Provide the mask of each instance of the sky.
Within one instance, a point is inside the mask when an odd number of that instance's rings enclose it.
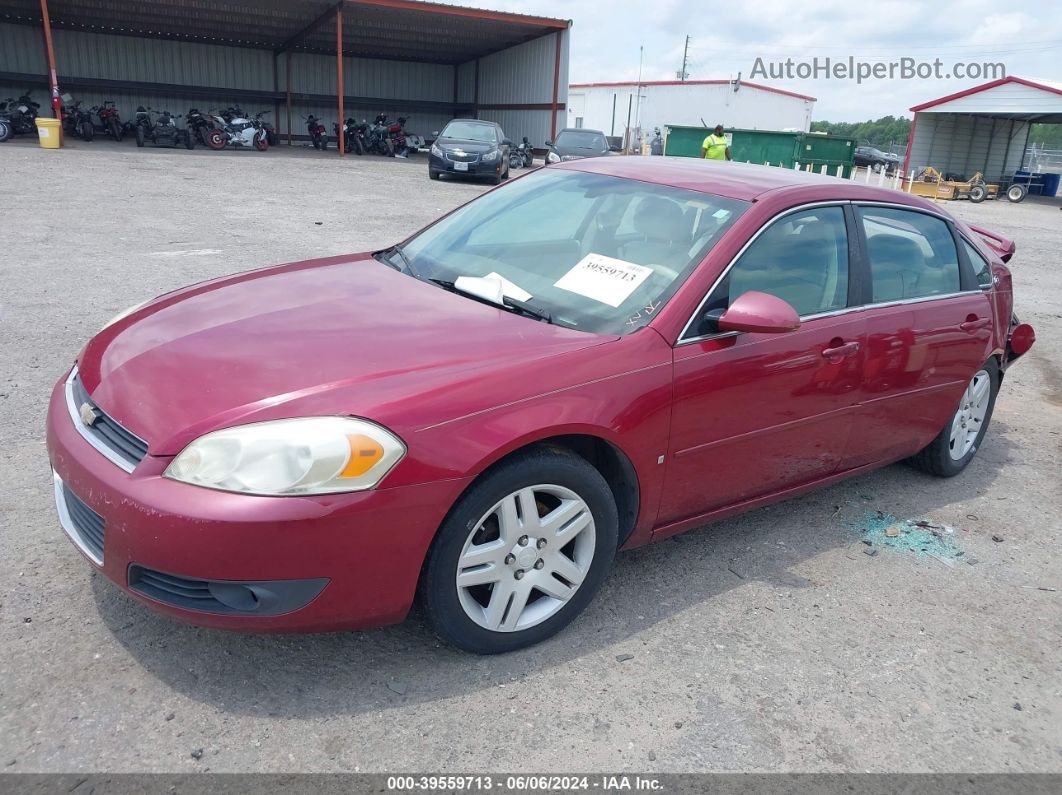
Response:
[[[869,65],[909,58],[917,62],[942,61],[941,73],[951,73],[956,62],[1003,64],[1007,75],[1062,81],[1062,4],[1054,0],[883,0],[832,0],[708,2],[697,0],[462,0],[452,3],[573,20],[570,56],[571,83],[637,80],[639,73],[639,47],[644,47],[643,80],[675,79],[681,65],[686,35],[691,37],[688,72],[690,79],[736,78],[781,87],[817,97],[813,120],[861,121],[886,115],[910,115],[910,107],[993,79],[871,79],[858,85],[854,80],[822,79],[776,79],[751,76],[759,57],[769,70],[771,62],[820,60],[847,61],[850,56]]]

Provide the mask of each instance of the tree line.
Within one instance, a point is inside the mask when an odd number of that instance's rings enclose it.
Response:
[[[858,145],[868,145],[887,151],[901,153],[905,150],[910,132],[911,120],[905,117],[896,117],[889,115],[878,119],[859,122],[846,122],[812,121],[811,132],[821,132],[855,139]],[[1033,124],[1028,143],[1048,149],[1062,149],[1062,124]]]

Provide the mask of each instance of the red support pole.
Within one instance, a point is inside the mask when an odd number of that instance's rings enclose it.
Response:
[[[337,60],[338,108],[339,117],[338,130],[338,150],[341,157],[345,155],[345,123],[344,100],[344,75],[343,52],[343,6],[341,2],[336,9]]]
[[[49,10],[48,9],[47,0],[40,0],[41,7],[47,60],[49,72],[49,79],[52,101],[53,117],[62,121],[61,104],[57,79],[57,72],[53,44]],[[61,123],[59,129],[60,147],[63,143],[63,131]]]
[[[292,124],[292,106],[291,77],[291,52],[286,52],[286,100],[287,122],[287,142],[289,147],[292,146],[293,135]]]
[[[551,141],[556,139],[557,131],[557,122],[559,90],[560,67],[562,48],[562,31],[557,31],[556,38],[553,91],[552,102]]]

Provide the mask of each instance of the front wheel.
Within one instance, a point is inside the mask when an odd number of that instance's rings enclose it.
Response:
[[[256,150],[260,152],[264,152],[268,150],[269,146],[267,135],[264,131],[258,131],[253,138],[253,145]]]
[[[121,126],[116,119],[112,118],[108,122],[108,126],[112,135],[117,142],[121,142],[123,138],[123,132]]]
[[[535,644],[558,633],[584,609],[600,587],[612,563],[617,545],[618,522],[616,506],[608,484],[597,470],[581,457],[566,451],[544,447],[508,461],[480,479],[458,502],[434,540],[421,579],[420,595],[433,627],[444,640],[466,651],[482,654],[504,653]]]
[[[206,143],[209,148],[216,151],[222,150],[226,147],[227,141],[227,136],[221,130],[212,128],[206,131]]]
[[[146,135],[143,127],[137,124],[135,131],[135,135],[136,143],[137,147],[143,148],[145,145]]]
[[[195,137],[190,130],[184,134],[184,142],[186,150],[194,150],[195,146]]]
[[[429,179],[436,181],[440,179],[440,171],[433,169],[429,169]]]
[[[95,130],[91,122],[85,121],[80,124],[80,134],[82,139],[90,143],[93,139]]]
[[[910,465],[923,471],[942,477],[952,477],[963,471],[973,458],[980,446],[990,423],[1000,382],[1000,372],[995,359],[990,359],[973,376],[963,394],[956,412],[935,439],[925,448],[909,460]]]
[[[0,121],[0,143],[7,141],[8,139],[12,137],[12,127],[5,121]]]

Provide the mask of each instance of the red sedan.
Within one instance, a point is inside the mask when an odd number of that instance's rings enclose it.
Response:
[[[260,269],[178,290],[120,315],[90,341],[51,395],[47,440],[61,524],[80,551],[121,589],[166,614],[204,626],[263,631],[316,631],[364,628],[400,621],[418,597],[441,637],[473,653],[504,652],[546,639],[571,622],[601,587],[615,553],[904,459],[937,476],[955,476],[971,462],[986,432],[1003,374],[1033,343],[1033,331],[1012,315],[1010,242],[955,220],[935,205],[902,193],[775,168],[656,158],[601,158],[545,168],[473,200],[392,249]]]

